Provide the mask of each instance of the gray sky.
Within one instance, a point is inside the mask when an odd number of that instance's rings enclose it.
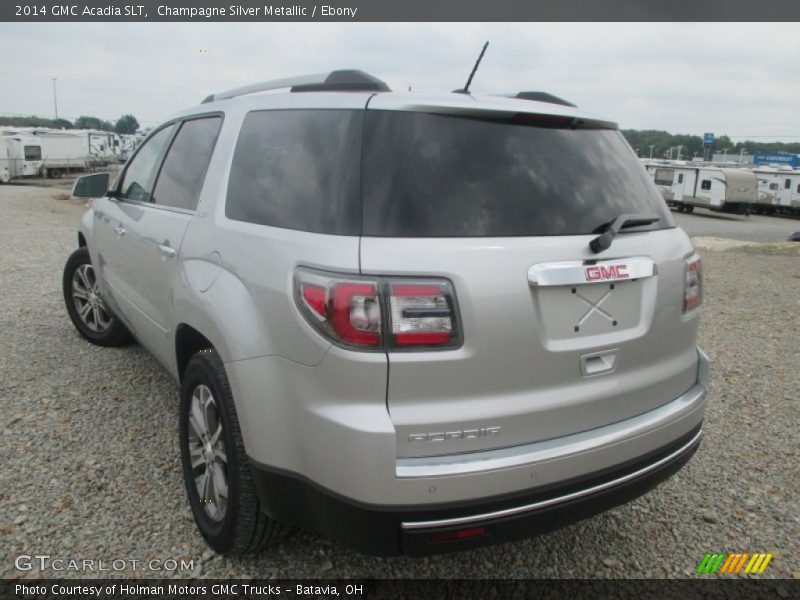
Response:
[[[0,70],[0,113],[53,116],[52,76],[57,76],[59,115],[73,119],[82,113],[112,120],[127,112],[136,115],[144,127],[154,125],[178,110],[198,103],[207,94],[255,81],[342,68],[361,68],[387,81],[394,90],[450,91],[463,85],[484,40],[491,43],[471,89],[476,92],[543,90],[565,97],[587,110],[618,121],[623,128],[664,129],[673,133],[726,133],[737,139],[800,141],[800,26],[796,23],[659,23],[629,24],[577,23],[465,24],[446,23],[376,24],[369,23],[233,24],[211,23],[164,24],[160,23],[24,24],[1,23],[0,45],[4,50]]]

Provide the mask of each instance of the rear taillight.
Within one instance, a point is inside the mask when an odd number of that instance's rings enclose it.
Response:
[[[702,302],[703,290],[701,261],[699,256],[695,254],[684,260],[684,293],[683,312],[685,313],[699,306]]]
[[[430,282],[402,282],[394,280],[389,282],[389,294],[391,335],[390,340],[395,347],[427,346],[434,347],[451,346],[457,344],[458,340],[454,335],[455,331],[454,307],[452,300],[452,292],[449,282],[444,281]]]
[[[452,286],[446,279],[410,279],[337,275],[299,267],[295,274],[294,290],[296,302],[307,321],[321,333],[341,345],[359,349],[424,349],[451,348],[460,345],[457,311]]]

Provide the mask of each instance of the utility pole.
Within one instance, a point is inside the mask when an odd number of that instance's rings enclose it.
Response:
[[[654,146],[652,145],[649,146],[650,152],[649,157],[651,160],[653,156],[653,152]]]
[[[740,154],[739,161],[740,164],[743,164],[743,155],[745,151],[745,149],[743,146],[740,150]]]
[[[56,89],[56,85],[57,77],[52,77],[53,87],[54,109],[55,115],[55,119],[58,120],[57,98]]]

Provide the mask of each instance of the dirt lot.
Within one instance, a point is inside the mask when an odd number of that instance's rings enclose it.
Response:
[[[20,553],[96,559],[193,560],[192,569],[148,575],[271,577],[469,577],[510,578],[535,577],[692,577],[705,552],[773,552],[775,556],[762,577],[800,577],[800,401],[798,397],[800,286],[800,250],[788,244],[701,250],[707,279],[700,342],[712,359],[712,385],[706,422],[706,438],[694,459],[678,475],[639,500],[592,519],[540,537],[470,552],[419,559],[384,559],[361,555],[314,534],[302,532],[272,551],[250,559],[223,559],[209,551],[196,531],[184,495],[177,443],[177,393],[172,383],[139,346],[108,350],[89,345],[73,330],[64,310],[60,287],[63,262],[76,245],[76,229],[84,205],[56,197],[64,191],[0,185],[0,345],[0,396],[5,416],[0,435],[0,576],[19,577],[32,574],[15,570],[14,561]],[[149,574],[127,568],[118,574],[130,577]],[[65,572],[69,577],[93,575]]]

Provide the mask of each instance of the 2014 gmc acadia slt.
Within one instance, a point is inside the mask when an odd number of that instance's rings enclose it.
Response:
[[[384,82],[357,70],[333,73],[258,84],[211,96],[152,131],[110,187],[107,173],[78,179],[73,194],[96,198],[80,224],[79,249],[68,259],[62,281],[67,310],[77,330],[92,343],[113,347],[137,338],[180,384],[180,444],[187,494],[199,529],[214,551],[236,554],[261,550],[298,525],[373,554],[423,554],[476,546],[547,531],[634,498],[676,472],[699,447],[707,384],[707,357],[695,346],[702,289],[700,260],[616,127],[546,93],[521,93],[516,96],[392,93]]]

